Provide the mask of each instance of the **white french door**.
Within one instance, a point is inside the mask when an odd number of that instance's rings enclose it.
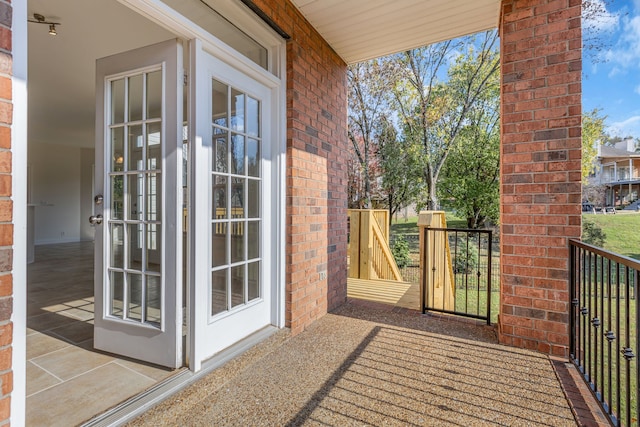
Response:
[[[190,127],[193,131],[191,142],[192,209],[191,226],[191,275],[190,303],[192,308],[191,357],[193,369],[198,370],[201,362],[250,334],[272,323],[272,279],[276,256],[268,243],[275,240],[275,233],[272,229],[272,207],[276,202],[272,200],[271,104],[272,90],[203,50],[198,39],[191,42],[191,118]]]
[[[95,309],[94,346],[98,349],[169,367],[178,367],[183,364],[182,337],[182,102],[183,93],[182,46],[178,40],[165,42],[101,59],[96,64],[96,96],[97,100],[96,143],[95,215],[90,219],[96,226],[95,253]]]

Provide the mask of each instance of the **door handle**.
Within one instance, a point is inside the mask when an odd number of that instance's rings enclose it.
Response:
[[[103,220],[103,216],[99,214],[98,215],[94,215],[90,216],[89,221],[91,225],[97,225],[101,224]]]

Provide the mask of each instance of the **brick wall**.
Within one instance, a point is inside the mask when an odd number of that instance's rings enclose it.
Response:
[[[12,7],[10,1],[0,0],[0,425],[8,421],[10,414],[10,395],[13,389],[12,362],[12,354],[13,326],[10,320],[13,308],[13,282],[11,272],[12,266],[13,224],[13,208],[11,198],[12,179],[11,174],[11,137],[12,111],[12,38],[11,34],[12,20]]]
[[[286,100],[287,116],[286,233],[286,322],[294,334],[302,331],[315,320],[346,301],[347,254],[346,221],[347,180],[346,176],[347,140],[346,136],[347,98],[346,65],[288,0],[260,0],[253,2],[291,37],[287,44],[287,91]]]
[[[568,341],[568,238],[580,238],[581,222],[581,0],[503,0],[502,5],[501,42],[502,80],[501,209],[501,292],[500,341],[506,344],[566,357]]]

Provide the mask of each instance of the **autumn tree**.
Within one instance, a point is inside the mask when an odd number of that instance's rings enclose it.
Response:
[[[496,75],[499,69],[498,39],[496,31],[489,31],[477,36],[472,36],[456,41],[448,41],[404,52],[396,57],[404,71],[394,88],[395,103],[406,140],[419,144],[422,148],[424,164],[423,169],[423,179],[425,183],[425,204],[428,209],[438,208],[437,187],[440,174],[450,152],[458,143],[459,135],[467,120],[470,111],[485,89],[492,76]]]
[[[390,93],[389,87],[391,63],[383,59],[377,59],[349,66],[347,74],[348,78],[348,137],[351,143],[359,168],[357,172],[360,176],[362,183],[362,192],[359,196],[360,200],[356,204],[364,208],[371,208],[371,195],[373,178],[372,173],[372,166],[376,159],[377,145],[377,132],[380,128],[380,121],[388,114],[388,97]]]
[[[411,140],[404,140],[400,139],[398,132],[391,122],[385,118],[380,122],[379,143],[379,149],[378,156],[380,161],[381,183],[381,194],[385,197],[387,207],[389,211],[389,222],[394,214],[404,207],[414,203],[422,191],[423,186],[422,173],[423,161],[421,147]]]
[[[482,228],[488,220],[494,223],[498,223],[499,217],[500,124],[500,95],[499,74],[492,74],[486,83],[484,91],[480,94],[470,109],[465,122],[459,132],[459,143],[451,151],[444,165],[438,191],[443,205],[453,209],[466,219],[468,228]]]
[[[588,184],[588,178],[594,171],[598,150],[598,146],[603,144],[607,138],[605,131],[605,126],[606,116],[601,115],[601,110],[596,109],[582,114],[582,180],[583,184]]]

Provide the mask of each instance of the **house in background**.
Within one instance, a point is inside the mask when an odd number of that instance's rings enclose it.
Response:
[[[41,244],[95,238],[95,344],[99,348],[140,360],[197,371],[211,358],[266,327],[288,327],[295,335],[346,300],[347,216],[346,66],[356,62],[497,27],[501,38],[501,303],[499,333],[501,343],[566,357],[569,343],[568,240],[581,236],[581,0],[430,0],[401,2],[362,0],[335,2],[320,0],[107,0],[93,3],[77,0],[0,1],[0,355],[0,422],[24,425],[27,291],[28,202],[34,204],[34,240]],[[55,37],[33,20],[36,12],[61,23]]]
[[[610,146],[599,145],[596,161],[595,175],[589,179],[591,184],[606,186],[604,198],[606,206],[624,206],[628,209],[635,209],[640,191],[640,146],[637,140],[629,138]]]

